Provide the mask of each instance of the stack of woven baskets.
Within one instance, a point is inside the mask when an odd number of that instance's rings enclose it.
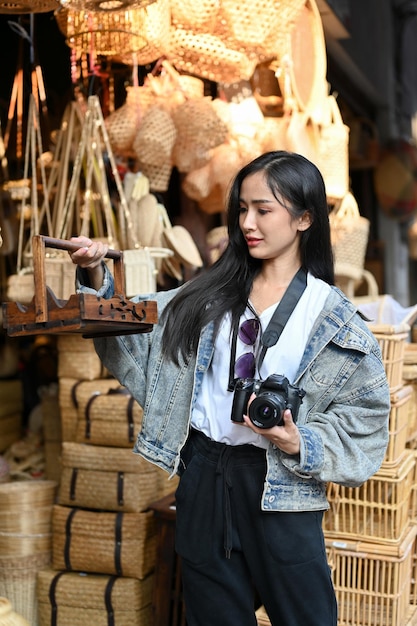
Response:
[[[0,596],[8,599],[15,611],[23,616],[31,626],[37,626],[38,622],[36,585],[38,572],[50,566],[52,551],[52,509],[55,499],[57,484],[53,481],[42,480],[34,481],[24,480],[0,484]]]
[[[38,574],[38,600],[40,625],[50,624],[52,614],[57,614],[58,624],[71,626],[105,622],[113,614],[114,623],[127,623],[138,626],[152,623],[152,604],[153,574],[156,556],[156,535],[153,514],[148,508],[151,503],[175,487],[167,481],[166,473],[131,453],[142,418],[142,409],[127,391],[102,367],[91,340],[76,337],[60,336],[58,343],[59,402],[62,431],[61,470],[57,501],[52,510],[52,567]]]
[[[391,405],[389,420],[389,441],[382,467],[364,485],[356,489],[329,483],[327,493],[331,509],[325,514],[323,523],[329,560],[332,567],[341,623],[376,623],[380,626],[401,626],[414,623],[417,616],[417,598],[412,592],[415,578],[417,517],[415,490],[416,479],[415,422],[415,402],[409,381],[404,381],[403,374],[406,350],[410,336],[410,326],[417,313],[417,307],[412,307],[401,323],[393,323],[389,297],[383,296],[373,301],[367,297],[354,299],[357,306],[366,314],[371,305],[377,313],[369,326],[379,343],[390,389]]]

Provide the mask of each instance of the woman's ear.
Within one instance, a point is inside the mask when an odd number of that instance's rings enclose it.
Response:
[[[309,211],[305,211],[298,221],[298,230],[300,231],[304,231],[308,229],[311,226],[312,222],[312,217],[310,212]]]

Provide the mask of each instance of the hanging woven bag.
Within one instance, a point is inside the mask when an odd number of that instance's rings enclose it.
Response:
[[[364,268],[365,255],[368,242],[370,223],[368,219],[360,215],[358,205],[352,193],[349,191],[330,214],[329,218],[331,230],[331,239],[334,256],[336,273],[338,273],[339,268],[344,265],[361,270]]]

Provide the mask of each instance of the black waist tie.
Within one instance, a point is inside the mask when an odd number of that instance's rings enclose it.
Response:
[[[207,458],[212,461],[217,461],[216,474],[221,475],[223,486],[223,513],[224,535],[224,546],[226,558],[230,558],[233,545],[232,540],[233,532],[231,502],[231,492],[232,488],[231,471],[236,464],[251,462],[265,459],[266,452],[264,449],[248,444],[234,446],[213,441],[201,432],[192,428],[191,434],[192,442],[201,453]]]

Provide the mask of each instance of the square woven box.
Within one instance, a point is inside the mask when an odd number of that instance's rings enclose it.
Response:
[[[152,626],[152,608],[151,604],[152,596],[153,578],[152,574],[143,580],[131,578],[73,572],[66,572],[47,569],[38,573],[37,587],[39,626],[49,626],[54,623],[60,626],[108,626],[109,622],[120,626]]]
[[[388,546],[360,542],[326,541],[326,547],[338,604],[338,626],[405,626],[415,624],[416,606],[410,606],[412,562],[412,558],[417,529],[416,525],[410,525],[407,533],[402,542],[396,546]]]
[[[401,540],[410,522],[410,498],[415,472],[416,459],[414,451],[407,450],[401,464],[394,468],[382,468],[359,488],[346,487],[333,483],[328,483],[327,492],[330,509],[324,513],[323,527],[326,537],[349,541],[354,540],[382,544],[396,544]]]

